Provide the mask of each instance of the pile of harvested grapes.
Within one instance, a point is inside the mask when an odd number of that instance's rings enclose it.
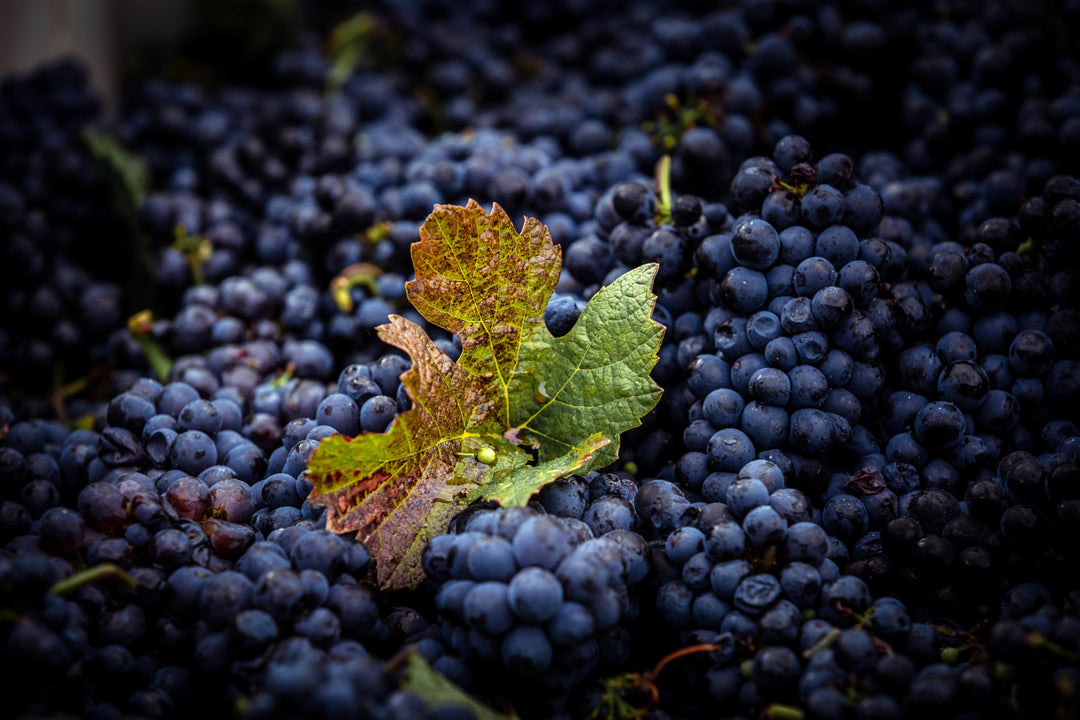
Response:
[[[130,82],[115,117],[107,118],[78,58],[0,78],[0,678],[6,718],[495,719],[996,720],[1080,717],[1080,4],[1073,0],[914,2],[835,0],[461,2],[418,0],[362,4],[308,0],[303,30],[230,68],[219,45],[215,72],[181,72],[199,63],[161,63]]]

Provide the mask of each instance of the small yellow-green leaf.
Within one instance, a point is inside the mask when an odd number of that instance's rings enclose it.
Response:
[[[400,688],[413,694],[423,701],[428,708],[445,705],[456,705],[467,709],[476,720],[516,720],[517,716],[500,713],[481,703],[458,686],[430,667],[423,657],[414,652],[407,657],[405,673],[400,683]]]
[[[497,501],[505,507],[525,505],[533,494],[545,485],[559,478],[581,471],[600,448],[610,444],[610,439],[598,432],[591,435],[565,453],[535,465],[526,463],[509,463],[505,466],[496,465],[491,473],[492,479],[483,485],[481,493],[485,499]],[[509,448],[497,450],[500,457],[505,454],[513,455],[514,459],[532,459],[528,454],[504,440],[498,440],[494,444],[505,443]]]

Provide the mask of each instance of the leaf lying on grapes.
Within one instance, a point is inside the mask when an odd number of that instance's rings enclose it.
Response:
[[[458,361],[451,360],[416,324],[396,315],[377,329],[380,339],[405,351],[414,363],[400,378],[413,404],[382,434],[363,434],[351,439],[335,436],[323,441],[308,465],[314,488],[309,501],[328,508],[327,528],[335,532],[355,531],[376,559],[378,585],[385,590],[414,587],[424,578],[419,559],[429,538],[444,532],[455,512],[480,497],[520,506],[543,485],[559,477],[607,465],[617,457],[619,436],[657,403],[661,390],[650,377],[664,329],[652,319],[654,264],[631,270],[595,294],[570,333],[555,339],[543,323],[543,313],[558,281],[562,254],[541,222],[527,217],[520,233],[497,204],[489,215],[473,200],[465,208],[440,204],[428,218],[411,250],[417,278],[407,284],[408,299],[427,320],[455,333],[463,345]]]
[[[117,265],[114,269],[119,277],[125,278],[124,301],[129,315],[147,308],[153,309],[157,304],[155,250],[150,239],[143,229],[140,218],[140,208],[150,192],[150,174],[146,161],[124,148],[115,137],[87,125],[81,132],[82,141],[95,160],[109,190],[110,202],[121,223],[118,232],[104,234],[93,242],[93,252],[98,256],[111,258]]]
[[[116,174],[135,208],[140,207],[149,192],[150,176],[146,161],[125,149],[113,136],[89,126],[83,129],[81,137],[91,154],[110,170]]]
[[[405,672],[400,684],[401,688],[417,696],[430,708],[445,705],[455,705],[465,708],[477,720],[515,720],[518,716],[504,714],[493,710],[482,704],[455,684],[433,669],[422,656],[415,652],[410,654],[406,660]]]

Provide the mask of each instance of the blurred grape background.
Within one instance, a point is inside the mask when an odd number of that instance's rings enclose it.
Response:
[[[307,28],[319,27],[329,3],[277,0],[0,0],[0,75],[28,72],[51,60],[73,56],[79,58],[91,72],[93,86],[103,97],[108,115],[115,115],[128,81],[151,74],[212,83],[228,79],[258,82],[257,75],[270,55]]]

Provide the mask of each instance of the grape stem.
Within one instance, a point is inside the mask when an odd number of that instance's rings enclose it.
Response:
[[[342,312],[350,312],[355,308],[350,292],[353,287],[360,286],[367,290],[370,295],[377,297],[381,295],[376,281],[382,272],[377,266],[364,262],[351,265],[342,270],[330,283],[330,289],[335,303]]]
[[[57,596],[64,596],[88,584],[102,580],[117,580],[129,587],[134,588],[137,583],[131,575],[114,563],[102,563],[77,573],[67,578],[58,581],[48,590],[49,594]]]
[[[722,647],[717,644],[699,644],[681,648],[662,657],[651,670],[643,673],[629,673],[602,681],[605,691],[604,696],[587,717],[594,719],[603,718],[643,718],[659,706],[659,691],[655,684],[658,676],[669,663],[685,656],[698,653],[716,651]],[[649,700],[647,704],[641,707],[630,704],[622,695],[623,690],[634,690],[648,694]]]
[[[767,720],[804,720],[806,714],[802,709],[787,705],[777,704],[769,704],[765,711],[764,716]]]
[[[130,317],[128,321],[128,328],[131,335],[142,351],[150,367],[162,382],[166,381],[171,373],[172,361],[164,351],[153,339],[150,334],[153,322],[153,313],[149,310],[143,310]]]
[[[672,199],[670,178],[671,160],[670,155],[663,155],[657,162],[655,173],[659,194],[659,199],[656,217],[657,223],[662,225],[671,222]]]
[[[688,655],[705,652],[712,652],[721,648],[719,644],[699,644],[681,648],[661,658],[651,671],[642,676],[653,682],[659,674],[670,662]]]

